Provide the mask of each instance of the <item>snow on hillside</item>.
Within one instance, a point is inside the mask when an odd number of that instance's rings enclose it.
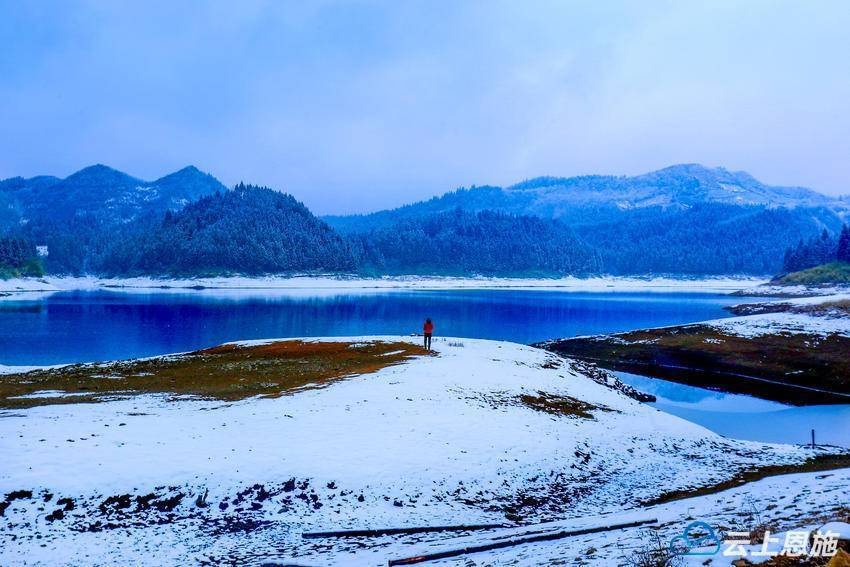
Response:
[[[314,565],[380,565],[383,559],[408,557],[481,545],[508,538],[553,533],[646,520],[657,520],[648,525],[520,545],[428,563],[425,565],[480,565],[527,566],[576,564],[606,567],[633,564],[624,562],[633,552],[650,547],[656,534],[661,545],[666,547],[672,538],[681,535],[692,521],[702,521],[712,526],[719,538],[723,538],[720,526],[743,531],[753,530],[759,520],[771,525],[778,540],[768,550],[775,553],[781,549],[785,531],[801,530],[826,532],[825,525],[847,537],[849,524],[823,521],[840,513],[841,507],[849,504],[846,488],[850,482],[850,470],[842,469],[833,472],[821,473],[817,472],[775,476],[713,494],[684,499],[636,510],[619,511],[609,514],[556,521],[525,528],[491,530],[458,537],[450,534],[429,534],[416,538],[374,538],[365,546],[366,539],[327,541],[336,546],[329,555],[324,551],[311,554],[303,559],[304,563]],[[744,558],[757,564],[769,558],[756,554],[763,549],[760,540],[758,545],[745,546],[746,555],[724,555],[728,545],[722,545],[716,554],[711,546],[696,548],[697,554],[680,558],[682,567],[709,565],[731,567],[733,561]]]
[[[509,343],[466,339],[437,339],[434,344],[439,354],[288,396],[227,402],[146,395],[102,403],[56,405],[0,411],[0,488],[8,505],[0,518],[1,564],[153,564],[256,559],[284,550],[291,556],[323,549],[322,543],[302,543],[299,532],[315,529],[543,520],[619,511],[670,490],[713,484],[755,465],[799,463],[818,451],[807,448],[730,440],[642,404],[569,369],[562,360],[541,350]]]

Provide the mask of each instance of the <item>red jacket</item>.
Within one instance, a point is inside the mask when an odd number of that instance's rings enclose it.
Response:
[[[427,322],[424,325],[423,330],[425,334],[432,334],[433,332],[434,327],[433,323]]]

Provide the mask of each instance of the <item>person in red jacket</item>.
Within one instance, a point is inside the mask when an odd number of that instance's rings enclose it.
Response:
[[[427,350],[431,350],[431,343],[434,325],[431,319],[427,318],[425,322],[423,327],[424,339],[424,345]]]

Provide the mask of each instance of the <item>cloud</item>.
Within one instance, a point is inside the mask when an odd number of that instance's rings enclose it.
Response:
[[[0,31],[10,49],[0,56],[0,123],[0,177],[46,173],[64,175],[90,163],[103,162],[150,179],[191,162],[231,183],[245,179],[288,190],[319,212],[361,211],[395,205],[468,184],[507,183],[542,174],[637,173],[687,160],[748,170],[769,183],[805,184],[830,193],[850,192],[849,132],[850,53],[850,7],[844,2],[583,3],[559,2],[269,2],[24,3],[0,2]]]

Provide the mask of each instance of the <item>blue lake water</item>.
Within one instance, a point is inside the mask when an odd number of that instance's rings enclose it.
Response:
[[[588,293],[549,291],[481,290],[326,292],[316,294],[286,290],[207,290],[178,292],[160,291],[146,293],[119,291],[61,292],[33,300],[0,300],[0,365],[34,365],[119,359],[193,350],[235,340],[276,337],[406,334],[418,332],[425,317],[434,319],[437,335],[497,339],[526,343],[553,338],[624,331],[632,329],[686,323],[728,316],[722,306],[740,302],[741,298],[710,294],[680,293]]]
[[[744,395],[727,393],[621,372],[614,372],[620,379],[641,391],[655,395],[657,399],[652,405],[660,410],[701,425],[719,434],[732,438],[764,442],[805,444],[811,442],[811,430],[815,429],[815,442],[824,445],[832,445],[850,448],[850,405],[828,405],[797,407]]]

